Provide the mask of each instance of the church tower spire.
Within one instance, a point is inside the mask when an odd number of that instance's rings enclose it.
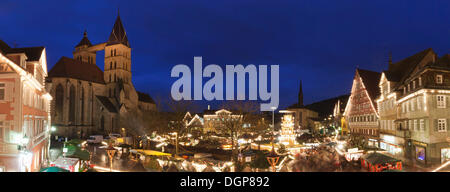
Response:
[[[303,107],[303,96],[302,85],[302,81],[300,80],[299,90],[298,97],[298,106]]]
[[[83,36],[80,42],[75,46],[75,50],[73,51],[73,55],[74,59],[87,63],[91,64],[95,64],[96,56],[96,55],[95,51],[88,50],[90,49],[88,48],[92,47],[92,43],[90,41],[87,36],[87,32],[88,31],[84,30]]]
[[[128,47],[130,47],[126,32],[121,20],[119,13],[119,11],[118,10],[118,15],[109,38],[108,37],[107,45],[120,44],[122,44]]]

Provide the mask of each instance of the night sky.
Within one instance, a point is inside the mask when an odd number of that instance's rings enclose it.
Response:
[[[149,93],[155,99],[168,98],[172,84],[177,78],[170,78],[170,70],[177,64],[185,64],[193,66],[193,56],[203,56],[203,64],[218,64],[222,66],[230,64],[280,65],[280,107],[284,108],[291,104],[296,103],[300,78],[303,82],[304,100],[305,104],[349,93],[356,67],[371,70],[380,71],[387,68],[388,55],[391,50],[394,62],[430,47],[440,56],[450,52],[450,1],[375,0],[371,1],[350,0],[323,1],[319,0],[267,1],[262,0],[252,1],[243,0],[235,1],[188,1],[184,0],[172,1],[113,1],[109,0],[83,1],[16,1],[2,0],[0,8],[0,38],[12,46],[46,46],[49,69],[63,56],[72,57],[73,48],[81,39],[85,28],[88,33],[88,37],[93,44],[105,42],[109,36],[116,18],[118,7],[132,48],[132,63],[133,81],[137,90]],[[97,58],[97,64],[102,70],[104,53],[100,51]]]

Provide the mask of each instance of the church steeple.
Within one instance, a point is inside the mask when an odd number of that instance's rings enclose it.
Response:
[[[75,47],[87,46],[88,47],[92,46],[92,45],[88,38],[87,37],[87,31],[85,30],[83,34],[83,38],[82,39]]]
[[[123,44],[127,46],[128,47],[130,47],[129,43],[124,27],[120,18],[119,12],[116,20],[109,38],[107,42],[107,45],[119,44]]]
[[[302,85],[302,81],[300,80],[299,90],[298,97],[298,105],[299,107],[303,107],[303,96]]]

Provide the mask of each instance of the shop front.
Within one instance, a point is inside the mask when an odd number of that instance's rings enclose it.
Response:
[[[414,147],[415,154],[415,158],[416,162],[420,162],[421,163],[426,164],[427,160],[427,154],[426,152],[428,145],[425,143],[420,142],[416,141],[412,141],[412,143]]]
[[[381,137],[380,144],[380,148],[384,150],[394,157],[402,159],[404,158],[404,146],[405,142],[403,138],[385,134],[380,134],[380,139]]]

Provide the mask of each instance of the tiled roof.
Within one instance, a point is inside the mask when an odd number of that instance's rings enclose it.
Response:
[[[414,69],[423,59],[429,52],[434,53],[432,49],[428,47],[428,49],[422,51],[393,64],[390,64],[388,70],[385,72],[387,80],[392,81],[399,82],[404,80]]]
[[[357,72],[361,78],[366,89],[369,95],[369,96],[373,103],[375,107],[377,106],[375,100],[377,99],[380,94],[379,82],[381,77],[381,73],[367,70],[359,69],[357,69]]]
[[[56,77],[62,77],[71,78],[88,81],[98,83],[105,84],[104,79],[103,72],[98,66],[94,64],[90,64],[66,57],[61,57],[59,61],[53,66],[48,75],[49,78]]]
[[[154,101],[149,94],[137,91],[136,91],[138,94],[138,100],[143,102],[152,103],[154,104],[155,103]]]
[[[109,112],[113,113],[117,113],[116,107],[114,105],[109,99],[108,97],[96,95],[96,97],[100,102]]]
[[[40,58],[44,49],[44,47],[26,47],[24,48],[12,48],[7,52],[10,53],[25,53],[27,57],[27,61],[39,61]]]
[[[119,44],[123,44],[127,46],[128,47],[130,47],[128,39],[123,25],[121,21],[120,16],[118,16],[113,27],[113,29],[107,42],[107,45]]]
[[[27,61],[39,61],[40,58],[45,47],[40,46],[38,47],[30,47],[16,48],[12,48],[5,42],[1,40],[0,41],[0,51],[5,54],[20,53],[24,53],[27,57],[28,58]]]
[[[437,67],[443,68],[450,69],[450,54],[446,54],[440,58],[434,63],[433,62],[432,66]]]

